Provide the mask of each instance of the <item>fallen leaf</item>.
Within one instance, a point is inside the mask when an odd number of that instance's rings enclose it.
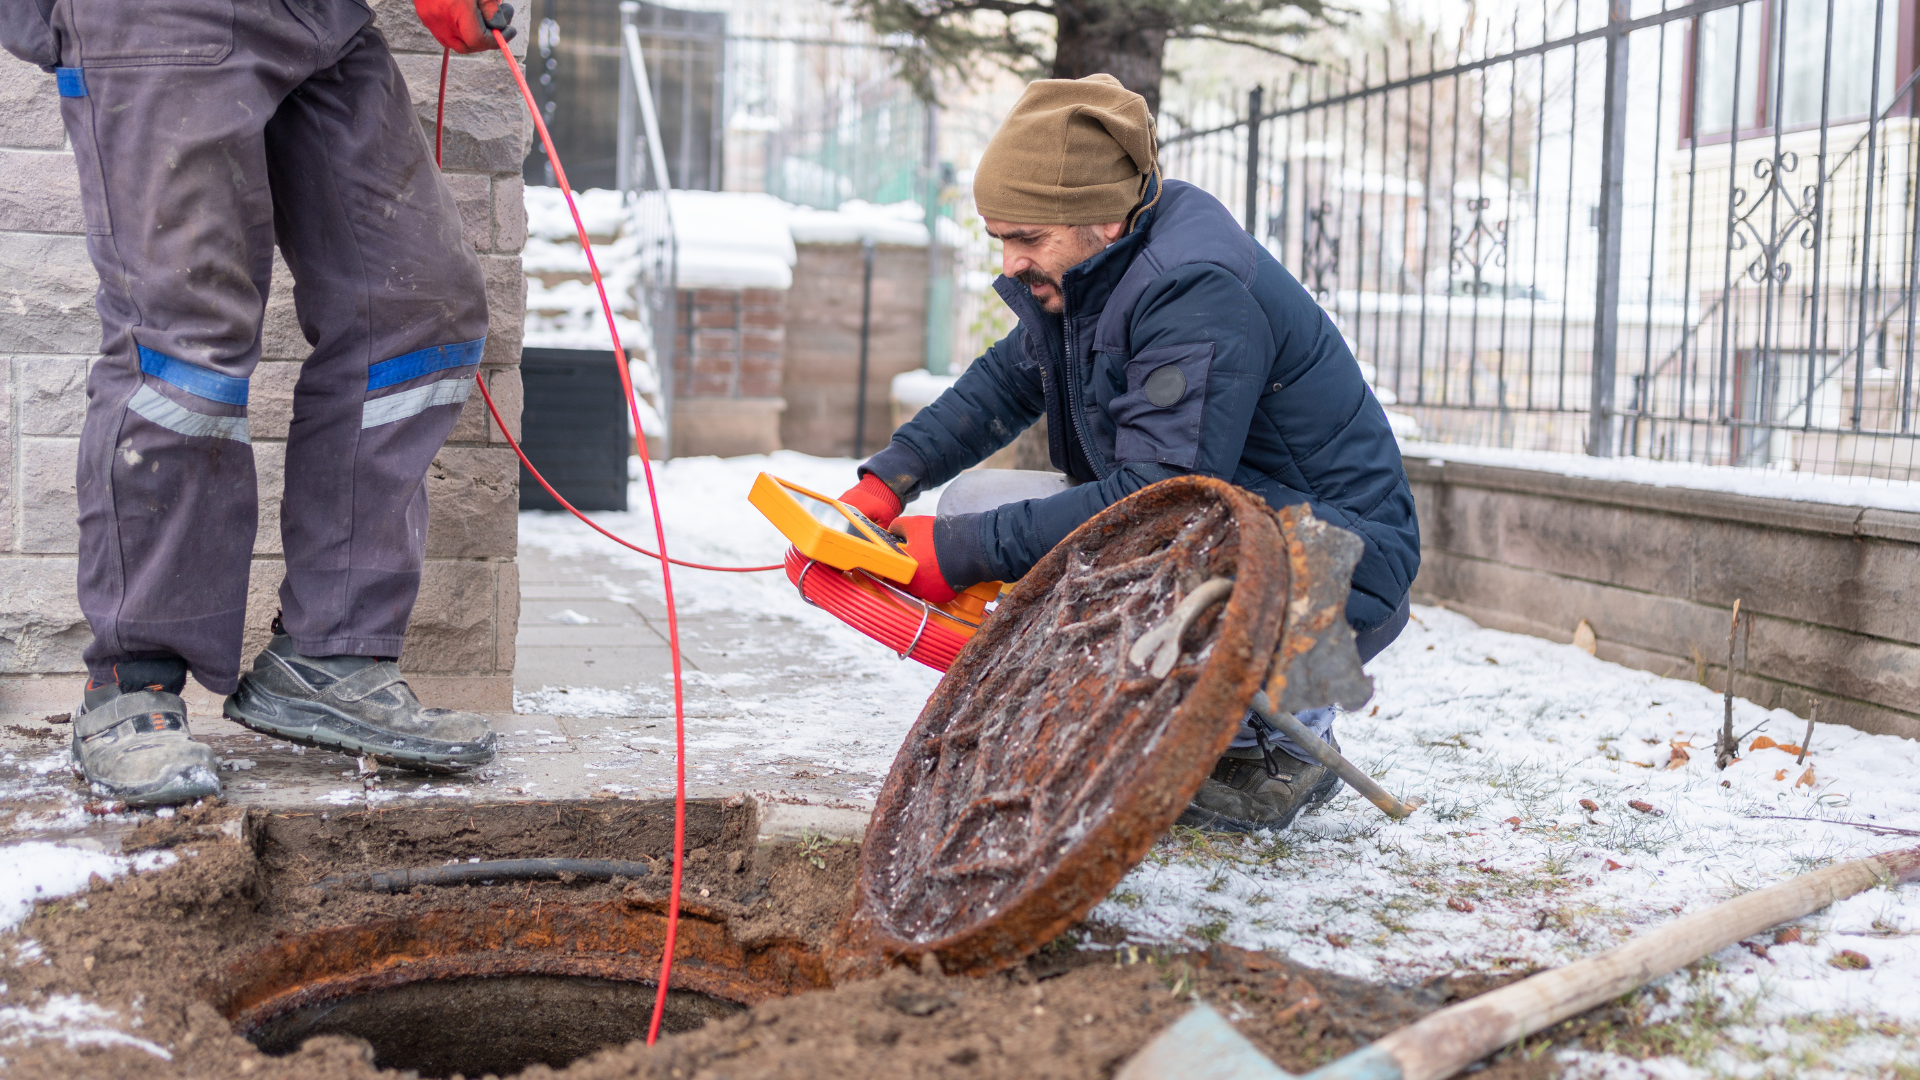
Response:
[[[1483,657],[1487,664],[1497,665],[1500,663],[1496,659],[1490,656]]]
[[[1377,716],[1379,710],[1379,706],[1375,704],[1369,714],[1369,717]]]
[[[1798,926],[1784,928],[1776,932],[1773,937],[1773,945],[1781,945],[1799,943],[1803,940],[1802,930]]]
[[[1603,869],[1607,871],[1611,871],[1623,869],[1623,865],[1611,859],[1607,859],[1603,865]]]
[[[1817,781],[1813,767],[1810,764],[1805,771],[1798,779],[1795,783],[1794,787],[1807,786],[1811,787],[1815,785]]]
[[[1447,900],[1447,907],[1453,910],[1465,913],[1475,911],[1475,905],[1470,901],[1461,897],[1452,897]]]
[[[1778,744],[1775,748],[1783,752],[1798,758],[1802,753],[1802,748],[1794,744]]]
[[[1755,738],[1749,748],[1750,752],[1774,747],[1779,745],[1769,737],[1763,735]]]
[[[1853,950],[1842,950],[1828,959],[1829,965],[1846,970],[1863,970],[1871,967],[1871,962],[1865,955]]]
[[[1642,813],[1652,813],[1656,810],[1651,804],[1641,800],[1632,800],[1628,802],[1629,807]]]
[[[1767,945],[1753,942],[1742,942],[1743,947],[1752,954],[1762,959],[1770,959]]]
[[[1517,816],[1505,819],[1506,823],[1511,825],[1517,830],[1522,823],[1522,819]]]
[[[1782,769],[1777,771],[1774,777],[1775,781],[1781,781],[1786,779],[1787,774],[1787,770]]]
[[[1683,766],[1691,759],[1687,751],[1689,744],[1683,741],[1675,741],[1670,744],[1670,757],[1667,769],[1672,770]]]
[[[1325,938],[1329,944],[1337,948],[1344,948],[1348,947],[1351,941],[1350,935],[1335,933],[1326,933]]]
[[[1590,655],[1595,655],[1597,648],[1597,637],[1590,623],[1584,619],[1580,619],[1573,636],[1572,644],[1583,651]]]
[[[1593,800],[1589,798],[1581,798],[1579,802],[1580,807],[1587,812],[1597,812],[1599,808],[1597,803]]]
[[[1646,768],[1653,768],[1652,763],[1644,763],[1632,760],[1628,760],[1626,763],[1634,766]]]

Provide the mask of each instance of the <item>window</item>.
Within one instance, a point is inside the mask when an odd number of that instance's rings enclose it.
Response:
[[[1872,111],[1876,16],[1879,20],[1879,108],[1885,112],[1898,83],[1899,42],[1913,33],[1911,0],[1756,0],[1707,13],[1692,22],[1688,63],[1692,93],[1688,117],[1689,134],[1705,139],[1727,135],[1737,124],[1742,138],[1776,127],[1789,130],[1818,126],[1825,92],[1829,122],[1863,120]],[[1831,5],[1832,39],[1826,34]]]

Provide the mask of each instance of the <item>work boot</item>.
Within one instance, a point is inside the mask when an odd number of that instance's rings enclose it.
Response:
[[[1262,829],[1286,829],[1302,811],[1324,804],[1337,792],[1341,780],[1331,769],[1314,762],[1303,761],[1279,749],[1244,748],[1227,750],[1176,823],[1209,831],[1247,833]],[[1338,748],[1330,732],[1326,741]]]
[[[186,708],[180,695],[188,669],[184,661],[177,659],[121,662],[114,667],[114,681],[99,683],[90,681],[71,725],[73,766],[96,795],[137,807],[178,805],[221,793],[215,756],[209,747],[190,739]]]
[[[308,657],[299,654],[288,635],[277,632],[224,704],[224,715],[258,732],[303,745],[359,756],[368,756],[381,763],[428,773],[455,773],[485,764],[494,758],[495,736],[482,716],[468,712],[422,707],[392,660],[358,656]]]

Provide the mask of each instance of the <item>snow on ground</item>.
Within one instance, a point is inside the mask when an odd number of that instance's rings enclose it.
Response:
[[[1484,629],[1447,610],[1419,607],[1404,636],[1369,666],[1377,685],[1373,703],[1335,725],[1345,751],[1393,791],[1429,800],[1412,818],[1396,824],[1350,792],[1286,832],[1239,839],[1184,834],[1163,842],[1091,916],[1133,942],[1189,945],[1213,941],[1284,952],[1301,962],[1364,978],[1405,982],[1452,971],[1525,971],[1592,955],[1647,927],[1828,863],[1920,844],[1920,743],[1816,724],[1807,765],[1780,749],[1750,751],[1723,773],[1711,765],[1723,698],[1702,686],[1609,664],[1568,645]],[[1641,1034],[1666,1040],[1623,1054],[1570,1053],[1576,1073],[1589,1076],[1879,1075],[1894,1067],[1920,1070],[1920,885],[1865,893],[1802,921],[1799,943],[1722,950],[1711,963],[1663,980],[1643,1002]],[[929,669],[901,662],[825,613],[802,604],[781,573],[738,575],[676,570],[673,583],[684,610],[753,612],[788,620],[817,643],[820,673],[863,677],[859,695],[826,678],[823,691],[760,705],[768,731],[881,773],[937,680]],[[853,462],[782,452],[765,458],[681,459],[655,468],[673,556],[733,565],[777,562],[786,543],[744,498],[761,469],[832,496],[852,482]],[[608,551],[608,544],[559,514],[522,514],[521,541],[560,554]],[[1735,699],[1736,732],[1797,745],[1805,719]],[[628,538],[653,535],[645,509],[592,517]],[[1842,949],[1865,955],[1872,966],[1858,971],[1830,965]],[[617,710],[624,703],[604,692],[587,707]],[[653,561],[628,551],[622,563],[651,571]],[[553,693],[521,707],[556,708]],[[1877,834],[1847,822],[1914,834]],[[714,751],[695,742],[690,759]]]
[[[170,865],[177,860],[171,852],[151,852],[128,858],[49,842],[29,841],[0,847],[0,932],[16,926],[31,913],[35,902],[67,896],[85,889],[92,874],[111,880],[131,870],[151,870]]]
[[[752,723],[690,733],[690,764],[705,755],[754,753],[803,756],[843,769],[884,776],[902,739],[938,680],[938,673],[917,663],[903,661],[829,614],[802,602],[782,571],[735,574],[675,568],[672,579],[677,603],[682,612],[745,614],[766,620],[762,633],[799,634],[807,643],[806,678],[793,679],[784,693],[729,697],[727,708],[741,710]],[[782,561],[789,543],[745,498],[756,475],[763,470],[827,496],[837,496],[855,483],[855,462],[782,451],[771,455],[734,458],[680,458],[654,467],[672,558],[726,566],[773,565]],[[657,560],[615,546],[561,512],[522,512],[519,542],[563,556],[593,552],[640,573],[649,600],[662,600]],[[527,687],[515,695],[517,711],[565,715],[632,715],[671,701],[669,681],[615,689]],[[600,526],[651,549],[655,530],[644,484],[636,481],[629,496],[630,512],[589,514]],[[687,700],[690,713],[710,705],[716,690],[748,676],[688,674]],[[940,490],[924,494],[907,512],[930,513]]]
[[[1140,942],[1220,942],[1284,952],[1300,962],[1368,979],[1410,981],[1454,971],[1525,971],[1593,955],[1641,929],[1825,864],[1920,844],[1920,743],[1817,724],[1806,766],[1779,748],[1749,752],[1723,773],[1711,764],[1723,699],[1705,687],[1601,662],[1570,645],[1488,630],[1446,610],[1418,607],[1405,634],[1370,665],[1377,693],[1368,708],[1335,724],[1344,751],[1392,791],[1429,800],[1413,817],[1395,824],[1350,791],[1288,832],[1239,840],[1183,836],[1163,843],[1092,915]],[[1713,957],[1717,970],[1676,974],[1659,984],[1671,1001],[1648,1014],[1648,1023],[1707,1023],[1722,1035],[1701,1044],[1695,1061],[1666,1060],[1658,1076],[1731,1075],[1809,1075],[1822,1067],[1875,1070],[1894,1057],[1920,1068],[1920,885],[1861,894],[1803,921],[1801,943],[1768,946],[1763,957],[1736,945]],[[1798,745],[1805,719],[1735,699],[1735,732]],[[1645,1076],[1606,1055],[1583,1055],[1579,1072]],[[1865,955],[1872,967],[1854,971],[1829,964],[1844,949]],[[1842,822],[1914,831],[1882,836]]]
[[[126,1033],[114,1026],[120,1019],[117,1013],[73,994],[52,995],[36,1008],[21,1006],[0,1007],[0,1049],[42,1040],[61,1040],[70,1048],[126,1046],[142,1050],[163,1060],[172,1061],[172,1053],[153,1042]],[[0,1052],[0,1067],[5,1065],[5,1055]],[[140,1026],[137,1016],[132,1026]]]

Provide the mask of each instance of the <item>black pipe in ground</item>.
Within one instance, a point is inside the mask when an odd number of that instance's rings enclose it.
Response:
[[[318,889],[398,893],[423,885],[446,886],[532,880],[556,880],[563,874],[572,874],[582,879],[604,881],[615,877],[645,878],[654,872],[648,863],[619,860],[553,858],[501,860],[461,863],[438,866],[394,869],[361,874],[328,876],[315,883]]]

